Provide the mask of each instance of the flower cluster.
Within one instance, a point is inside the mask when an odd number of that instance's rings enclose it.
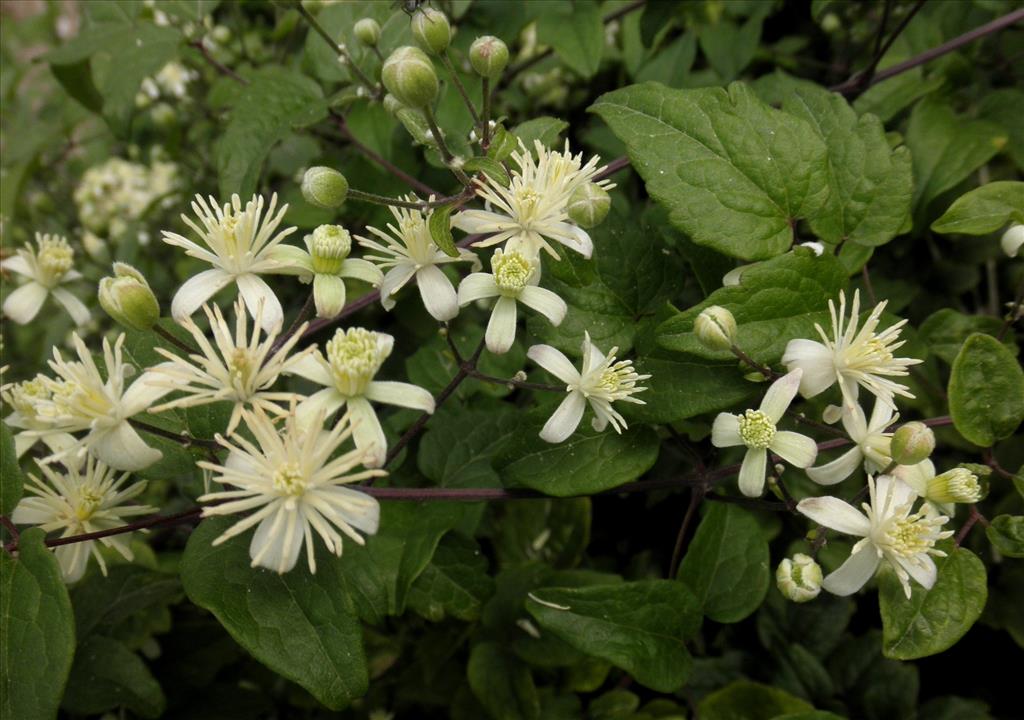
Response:
[[[87,170],[74,193],[79,219],[87,232],[113,239],[119,238],[133,222],[140,220],[154,206],[169,207],[176,202],[180,184],[178,168],[174,163],[156,160],[149,166],[115,157]],[[146,235],[140,234],[140,239],[145,245]]]

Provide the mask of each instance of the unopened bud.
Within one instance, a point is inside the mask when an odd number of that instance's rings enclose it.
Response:
[[[891,456],[893,461],[899,465],[914,465],[928,458],[935,448],[935,437],[932,429],[923,423],[915,421],[906,423],[894,432],[891,442]]]
[[[345,201],[349,187],[347,180],[343,174],[331,168],[323,166],[316,166],[308,169],[304,174],[301,186],[302,194],[306,201],[315,206],[326,209],[333,209],[341,206]]]
[[[1002,235],[1001,242],[1002,250],[1010,257],[1016,257],[1020,252],[1022,246],[1024,246],[1024,225],[1018,224],[1014,224]]]
[[[353,28],[354,34],[358,40],[366,46],[373,47],[377,45],[381,34],[381,28],[378,22],[371,18],[363,18],[356,22]]]
[[[143,331],[151,328],[160,317],[160,307],[156,297],[145,278],[138,270],[124,263],[117,262],[113,264],[114,277],[104,277],[99,284],[98,297],[100,305],[118,323],[130,329]]]
[[[314,273],[321,274],[337,275],[341,270],[343,264],[351,250],[351,236],[345,228],[339,225],[322,225],[317,227],[307,241],[307,245],[311,258]]]
[[[439,92],[438,78],[431,60],[421,49],[410,46],[404,46],[395,50],[384,63],[382,71],[382,79],[386,88],[401,104],[414,108],[423,108],[434,102]]]
[[[600,186],[591,181],[577,187],[570,196],[567,207],[569,218],[583,228],[590,229],[600,224],[608,214],[611,203],[609,194]]]
[[[728,350],[735,344],[737,328],[736,322],[731,312],[725,308],[716,305],[706,308],[699,314],[694,323],[694,331],[699,341],[707,348],[713,350]]]
[[[451,29],[448,19],[444,13],[438,10],[428,7],[417,10],[411,19],[411,29],[415,40],[424,50],[436,54],[441,54],[447,49],[451,40]]]
[[[384,109],[393,117],[397,115],[397,113],[405,107],[394,95],[387,93],[382,102]]]
[[[822,570],[812,557],[797,552],[792,559],[785,559],[777,566],[776,577],[777,587],[786,598],[794,602],[801,603],[814,599],[820,593],[822,580]]]
[[[499,77],[507,65],[509,58],[509,51],[507,45],[499,38],[490,35],[478,37],[472,44],[469,53],[470,62],[475,72],[481,76],[493,80]]]
[[[925,497],[930,500],[937,503],[974,503],[982,499],[983,493],[981,484],[977,475],[965,468],[957,467],[930,479],[927,484]]]

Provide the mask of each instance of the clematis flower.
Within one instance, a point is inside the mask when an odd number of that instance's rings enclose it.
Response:
[[[41,436],[33,431],[49,430],[51,424],[37,414],[42,403],[51,400],[50,380],[40,373],[33,379],[15,383],[10,383],[0,388],[0,398],[13,409],[3,420],[8,426],[22,431],[14,435],[15,452],[18,459],[41,439],[53,453],[58,453],[67,449],[76,443],[75,438],[71,434],[60,432],[47,432]]]
[[[304,356],[285,371],[325,386],[298,405],[296,413],[301,423],[310,423],[328,417],[345,406],[353,426],[353,439],[357,448],[366,453],[365,465],[379,468],[385,460],[387,445],[386,438],[371,401],[433,413],[435,406],[434,397],[426,390],[410,383],[374,380],[375,375],[393,349],[393,336],[358,328],[337,331],[333,339],[326,343],[326,357],[318,352]]]
[[[262,327],[268,331],[283,323],[283,309],[274,292],[259,275],[277,272],[280,265],[273,257],[272,250],[297,229],[292,226],[274,234],[281,223],[288,206],[284,204],[275,215],[277,197],[275,193],[264,211],[264,198],[256,195],[243,208],[239,197],[235,195],[220,208],[211,196],[208,201],[197,195],[191,206],[202,227],[184,214],[181,219],[201,238],[201,244],[164,230],[162,239],[168,244],[183,248],[187,255],[212,264],[212,269],[201,272],[184,283],[172,299],[172,316],[179,322],[191,315],[217,292],[231,283],[235,283],[250,312],[255,315],[262,303]]]
[[[63,474],[50,465],[38,465],[46,481],[32,474],[25,490],[30,494],[21,499],[12,514],[12,522],[21,525],[37,525],[46,532],[62,530],[61,538],[106,530],[128,524],[129,518],[156,513],[158,508],[142,505],[127,505],[123,504],[144,492],[147,481],[136,482],[124,488],[129,473],[117,475],[115,470],[92,458],[88,458],[82,471],[77,462],[70,462]],[[84,575],[90,555],[95,559],[106,576],[106,564],[99,548],[100,544],[114,549],[130,562],[134,558],[129,542],[129,534],[125,533],[56,547],[55,552],[65,583],[73,583]]]
[[[849,477],[862,463],[867,473],[872,474],[885,470],[892,463],[891,452],[892,434],[884,431],[897,421],[899,416],[894,414],[891,407],[876,399],[870,420],[866,419],[863,409],[856,403],[846,403],[842,410],[842,423],[848,435],[855,445],[833,461],[820,466],[807,468],[807,475],[815,482],[822,485],[830,485],[838,483]]]
[[[870,502],[862,504],[863,512],[835,497],[806,498],[798,503],[797,510],[819,524],[845,534],[863,538],[854,545],[850,556],[839,569],[824,578],[823,587],[835,595],[846,596],[855,593],[873,577],[882,561],[887,562],[895,572],[907,598],[911,597],[910,578],[928,590],[933,586],[937,577],[937,569],[932,556],[943,557],[946,553],[934,548],[937,541],[950,537],[954,532],[940,530],[950,518],[937,514],[929,504],[917,512],[911,512],[917,495],[910,486],[893,476],[881,475],[876,478],[868,478]]]
[[[233,525],[212,543],[217,545],[256,526],[250,545],[251,564],[284,573],[294,568],[304,545],[310,573],[316,573],[314,537],[319,536],[331,554],[342,556],[342,533],[361,546],[365,541],[359,533],[375,534],[379,523],[379,505],[376,499],[365,493],[341,486],[386,474],[378,470],[356,470],[366,457],[366,449],[357,449],[332,457],[353,433],[348,413],[329,431],[323,431],[323,414],[311,423],[301,426],[294,414],[288,415],[282,433],[261,409],[245,413],[245,422],[256,442],[237,436],[230,442],[218,436],[218,441],[231,451],[224,465],[205,462],[198,463],[200,467],[213,473],[213,480],[229,488],[200,496],[199,501],[220,503],[203,508],[203,517],[252,512]]]
[[[161,412],[167,409],[198,406],[221,401],[233,401],[234,407],[226,431],[229,436],[236,430],[244,408],[259,408],[278,417],[287,413],[280,405],[300,398],[295,393],[270,391],[283,371],[306,355],[314,352],[312,348],[295,355],[290,355],[307,325],[302,325],[274,351],[281,326],[276,327],[261,340],[261,318],[258,310],[250,330],[244,302],[240,299],[235,302],[235,321],[234,336],[219,307],[204,305],[203,309],[209,321],[214,343],[210,342],[204,333],[189,316],[180,323],[192,336],[202,354],[190,354],[187,359],[158,347],[154,349],[169,361],[152,367],[153,383],[170,391],[184,392],[184,396],[151,408],[150,412]]]
[[[582,368],[578,372],[569,359],[560,351],[548,345],[534,345],[527,351],[528,357],[567,385],[566,390],[568,394],[541,430],[540,437],[547,442],[560,443],[569,437],[578,427],[588,403],[594,413],[592,427],[600,433],[610,423],[617,434],[627,427],[626,421],[611,405],[616,401],[645,404],[642,400],[631,396],[648,389],[635,384],[652,376],[636,374],[631,360],[616,361],[616,346],[606,356],[591,341],[586,331],[582,347]]]
[[[459,257],[451,257],[440,250],[432,239],[428,225],[430,214],[426,215],[415,209],[390,207],[398,226],[387,224],[388,233],[371,226],[366,229],[384,243],[369,238],[356,236],[360,245],[378,254],[365,256],[380,268],[387,269],[380,287],[381,303],[388,312],[395,306],[394,295],[414,277],[423,303],[429,314],[439,321],[449,321],[459,313],[455,288],[439,266],[456,262],[472,262],[474,271],[480,267],[478,258],[469,250],[459,249]]]
[[[23,285],[8,293],[3,305],[3,313],[19,324],[27,324],[35,318],[50,295],[62,305],[79,327],[90,320],[90,312],[83,302],[60,285],[82,278],[81,274],[73,269],[74,252],[64,237],[53,235],[36,233],[37,251],[27,244],[14,255],[0,262],[0,269],[16,273],[29,279]]]
[[[516,333],[517,301],[544,315],[555,326],[560,325],[567,311],[566,303],[552,291],[539,287],[540,264],[538,259],[524,256],[514,250],[503,253],[499,248],[491,259],[492,273],[474,273],[464,278],[459,287],[458,296],[460,305],[491,297],[497,297],[485,334],[486,347],[491,353],[500,354],[507,352],[514,341]]]
[[[604,168],[598,166],[599,159],[596,155],[583,165],[582,153],[572,156],[567,140],[563,153],[547,149],[538,139],[533,147],[538,159],[521,142],[519,150],[512,153],[511,158],[517,167],[512,173],[511,184],[507,187],[489,177],[478,181],[477,194],[495,210],[463,210],[452,217],[453,226],[468,233],[491,234],[488,238],[475,243],[474,247],[486,247],[509,242],[506,251],[515,250],[527,256],[537,256],[542,249],[557,260],[559,256],[548,240],[557,242],[589,258],[593,250],[593,243],[587,232],[569,220],[568,207],[570,197],[577,188],[592,181]],[[606,191],[615,187],[610,181],[602,180],[594,183]]]
[[[914,465],[900,466],[894,469],[893,474],[912,488],[918,496],[933,504],[943,514],[952,516],[955,511],[955,503],[974,503],[980,501],[983,495],[978,476],[966,468],[956,467],[937,476],[935,467],[931,460],[927,459]]]
[[[778,431],[776,425],[785,413],[799,389],[802,371],[797,369],[776,380],[768,389],[758,410],[747,409],[743,414],[720,413],[715,419],[712,429],[712,444],[717,447],[730,447],[743,445],[748,448],[743,460],[738,479],[739,490],[746,496],[757,497],[763,493],[767,464],[767,454],[770,450],[795,467],[806,468],[814,462],[817,452],[816,443],[811,438],[792,431]]]
[[[880,333],[875,332],[888,301],[883,301],[876,306],[862,326],[859,326],[859,291],[855,291],[848,322],[846,318],[845,294],[840,291],[838,312],[833,302],[829,301],[832,324],[832,337],[828,336],[819,325],[815,325],[822,342],[805,339],[792,339],[787,345],[782,361],[789,370],[802,369],[803,375],[800,390],[804,397],[814,397],[838,382],[844,401],[856,401],[860,385],[895,410],[894,395],[913,398],[907,387],[889,378],[908,376],[908,367],[923,362],[916,358],[895,358],[893,353],[906,342],[898,340],[902,327],[907,321],[901,320]]]

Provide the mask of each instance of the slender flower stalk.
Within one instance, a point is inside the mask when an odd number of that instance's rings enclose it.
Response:
[[[28,278],[26,282],[16,289],[8,293],[3,305],[3,312],[15,322],[23,325],[33,321],[50,295],[69,313],[76,325],[82,326],[90,320],[90,312],[83,302],[60,285],[83,278],[81,274],[73,269],[74,251],[63,236],[36,233],[37,250],[29,244],[17,250],[16,255],[0,262],[0,270],[10,271]]]
[[[831,485],[844,481],[863,463],[866,472],[873,474],[884,470],[892,463],[891,452],[892,434],[884,431],[897,421],[899,416],[894,414],[892,408],[880,400],[876,399],[870,420],[866,419],[863,409],[858,403],[846,403],[842,410],[842,423],[854,446],[834,460],[818,467],[806,468],[807,475],[815,482],[821,485]]]

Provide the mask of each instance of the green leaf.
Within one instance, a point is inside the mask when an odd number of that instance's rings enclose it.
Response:
[[[17,559],[6,552],[0,552],[0,716],[20,720],[41,720],[55,718],[75,652],[75,630],[72,609],[56,557],[44,544],[45,533],[36,527],[21,533]]]
[[[65,64],[51,64],[50,69],[54,76],[68,94],[92,112],[98,115],[102,113],[103,103],[103,98],[93,81],[91,64],[87,58],[78,62]]]
[[[549,148],[554,146],[558,141],[561,133],[570,125],[566,122],[554,117],[543,116],[523,122],[511,129],[512,141],[514,145],[513,149],[518,149],[517,137],[529,151],[533,152],[535,141],[540,141],[542,145]]]
[[[968,440],[982,447],[989,447],[997,441],[1010,436],[1024,419],[1024,372],[1011,351],[992,336],[976,332],[965,341],[953,364],[948,390],[950,412],[956,429]]]
[[[1004,556],[1016,558],[1024,558],[1024,517],[1003,514],[995,517],[986,529],[986,534],[995,549]]]
[[[78,583],[71,594],[78,638],[83,641],[96,631],[108,631],[125,621],[153,606],[164,605],[175,601],[181,596],[181,584],[176,575],[156,573],[136,565],[123,564],[109,567],[107,575],[90,575],[83,582]]]
[[[0,422],[0,514],[5,515],[11,514],[23,495],[25,479],[19,464],[12,432],[5,422]]]
[[[594,0],[577,0],[564,11],[559,8],[541,14],[537,22],[537,34],[539,42],[552,47],[560,58],[574,71],[585,78],[589,78],[595,74],[599,68],[605,44],[605,35],[599,3]]]
[[[450,257],[459,257],[459,251],[455,244],[451,228],[451,221],[450,217],[454,206],[448,205],[433,209],[428,220],[428,225],[431,236],[437,247]]]
[[[346,542],[345,557],[337,559],[319,548],[316,576],[301,566],[283,576],[268,570],[251,568],[248,550],[249,536],[239,536],[217,546],[211,544],[233,522],[233,518],[205,520],[191,534],[182,560],[181,576],[187,594],[194,603],[212,612],[233,638],[255,658],[275,672],[305,688],[318,700],[331,709],[341,709],[365,693],[368,687],[368,674],[362,641],[362,629],[347,594],[341,590],[348,567],[347,556],[355,544]]]
[[[486,156],[477,156],[470,159],[463,164],[462,169],[469,173],[482,172],[487,176],[504,187],[509,187],[511,180],[509,174],[501,163],[494,159]]]
[[[251,196],[257,187],[262,166],[274,145],[289,135],[293,129],[308,126],[326,117],[326,105],[319,84],[304,75],[282,67],[267,67],[253,73],[231,111],[229,122],[215,149],[221,196],[226,198],[235,192],[245,199]]]
[[[528,487],[557,497],[591,494],[616,487],[635,480],[653,466],[657,458],[660,444],[656,434],[649,427],[632,427],[620,434],[611,431],[599,433],[588,428],[578,431],[563,443],[552,445],[539,439],[534,429],[523,430],[518,441],[507,450],[506,456],[512,460],[498,469],[506,486]]]
[[[712,25],[706,25],[700,28],[699,35],[700,46],[711,67],[718,75],[723,84],[735,80],[756,55],[761,34],[762,25],[761,18],[751,17],[741,26],[725,20]]]
[[[1012,222],[1024,223],[1024,182],[1016,181],[1001,181],[989,183],[966,193],[956,200],[939,219],[932,223],[931,227],[933,231],[945,234],[956,233],[972,235],[982,235],[994,232]]]
[[[759,607],[768,589],[770,580],[768,544],[755,517],[745,510],[733,504],[715,502],[710,504],[679,567],[678,580],[689,587],[696,597],[705,615],[716,622],[733,623],[745,618]]]
[[[965,340],[974,333],[983,333],[993,336],[997,335],[1004,325],[999,318],[988,315],[966,315],[950,308],[944,308],[930,315],[918,328],[918,340],[927,345],[929,352],[949,364],[953,363]],[[1013,337],[1009,335],[1001,341],[1014,354],[1018,353]]]
[[[105,48],[112,56],[112,63],[102,84],[100,91],[104,99],[103,112],[114,133],[123,137],[129,135],[132,117],[136,110],[135,99],[143,80],[147,77],[155,75],[165,64],[176,57],[183,41],[181,33],[174,28],[145,24],[140,24],[117,45]]]
[[[940,73],[925,78],[921,68],[914,68],[909,71],[893,77],[870,87],[854,101],[853,107],[860,114],[870,113],[876,115],[882,122],[887,123],[919,99],[941,88],[946,83]],[[884,62],[879,69],[884,69]],[[906,56],[900,60],[907,60]]]
[[[697,710],[701,720],[769,720],[797,713],[806,713],[814,710],[808,703],[781,690],[763,684],[742,680],[733,683],[705,697],[699,704]]]
[[[857,115],[842,96],[824,89],[802,86],[786,98],[783,107],[786,111],[809,122],[828,147],[828,173],[830,192],[827,203],[810,221],[811,230],[824,241],[834,244],[849,240],[864,245],[875,246],[887,243],[909,222],[913,185],[911,156],[906,146],[891,150],[881,122],[873,114]]]
[[[738,345],[758,362],[773,363],[780,359],[790,339],[816,337],[815,323],[829,327],[828,301],[835,298],[846,282],[846,272],[834,256],[826,253],[819,257],[808,249],[798,248],[792,252],[753,266],[744,272],[741,285],[720,288],[707,297],[703,302],[664,322],[658,329],[658,340],[663,347],[701,357],[723,361],[733,357],[728,351],[709,350],[699,342],[693,331],[693,323],[703,309],[717,304],[731,311],[738,324]]]
[[[122,706],[144,718],[158,718],[163,714],[166,702],[162,689],[143,661],[125,645],[114,639],[98,635],[94,635],[85,640],[77,649],[66,692],[61,703],[62,708],[70,712],[80,714],[99,714]]]
[[[494,129],[487,152],[487,157],[496,161],[501,162],[508,158],[514,151],[518,149],[518,139],[516,135],[505,129],[503,125],[497,124]]]
[[[760,392],[759,385],[745,380],[736,362],[722,362],[708,361],[694,356],[678,355],[670,359],[659,357],[640,357],[635,364],[638,373],[652,375],[643,384],[650,389],[641,396],[645,405],[632,405],[622,410],[630,421],[662,424],[675,422],[707,413],[735,407]]]
[[[688,589],[677,583],[665,580],[652,580],[575,588],[542,588],[530,594],[525,607],[541,626],[582,652],[603,659],[624,670],[642,685],[661,692],[673,692],[685,684],[692,661],[683,643],[698,631],[701,621],[698,603]]]
[[[488,574],[488,561],[474,540],[455,534],[448,534],[441,539],[431,561],[411,586],[408,593],[408,606],[427,619],[437,623],[447,615],[467,622],[476,621],[480,616],[482,605],[494,591],[494,581]]]
[[[470,654],[467,671],[470,686],[477,698],[495,720],[540,720],[540,707],[537,690],[528,667],[496,643],[486,642],[475,645]]]
[[[1024,91],[1019,89],[1006,87],[986,92],[978,104],[978,117],[994,122],[1002,126],[1008,133],[1009,141],[1006,147],[1006,152],[1020,171],[1024,172],[1024,128],[1019,118],[1024,116]]]
[[[697,243],[744,260],[765,259],[786,251],[793,242],[795,221],[817,215],[829,196],[826,146],[807,122],[763,104],[745,84],[734,83],[726,89],[673,90],[653,82],[623,88],[601,96],[592,108],[626,144],[633,168],[644,178],[649,193],[669,210],[671,222]]]
[[[949,554],[945,557],[934,557],[938,572],[936,584],[929,590],[912,581],[912,598],[907,599],[901,584],[893,572],[882,572],[879,577],[879,600],[883,632],[883,653],[887,657],[899,660],[911,660],[940,653],[955,644],[970,628],[978,618],[984,608],[987,596],[987,576],[984,563],[968,549],[955,547],[951,539],[938,543],[937,548]]]
[[[1007,138],[1004,130],[994,123],[957,117],[949,106],[937,100],[926,98],[917,104],[912,112],[906,134],[906,142],[912,153],[914,169],[915,190],[913,203],[916,215],[923,213],[930,202],[944,192],[953,188],[990,159],[1005,145]]]
[[[516,414],[508,407],[503,405],[497,408],[470,408],[452,412],[441,411],[432,418],[420,442],[417,458],[418,468],[429,480],[441,487],[501,487],[500,479],[493,467],[493,461],[514,436],[518,426]]]
[[[590,540],[591,522],[591,502],[589,498],[539,499],[521,503],[507,503],[503,505],[494,543],[495,552],[502,567],[540,562],[557,569],[570,568],[578,564]]]

